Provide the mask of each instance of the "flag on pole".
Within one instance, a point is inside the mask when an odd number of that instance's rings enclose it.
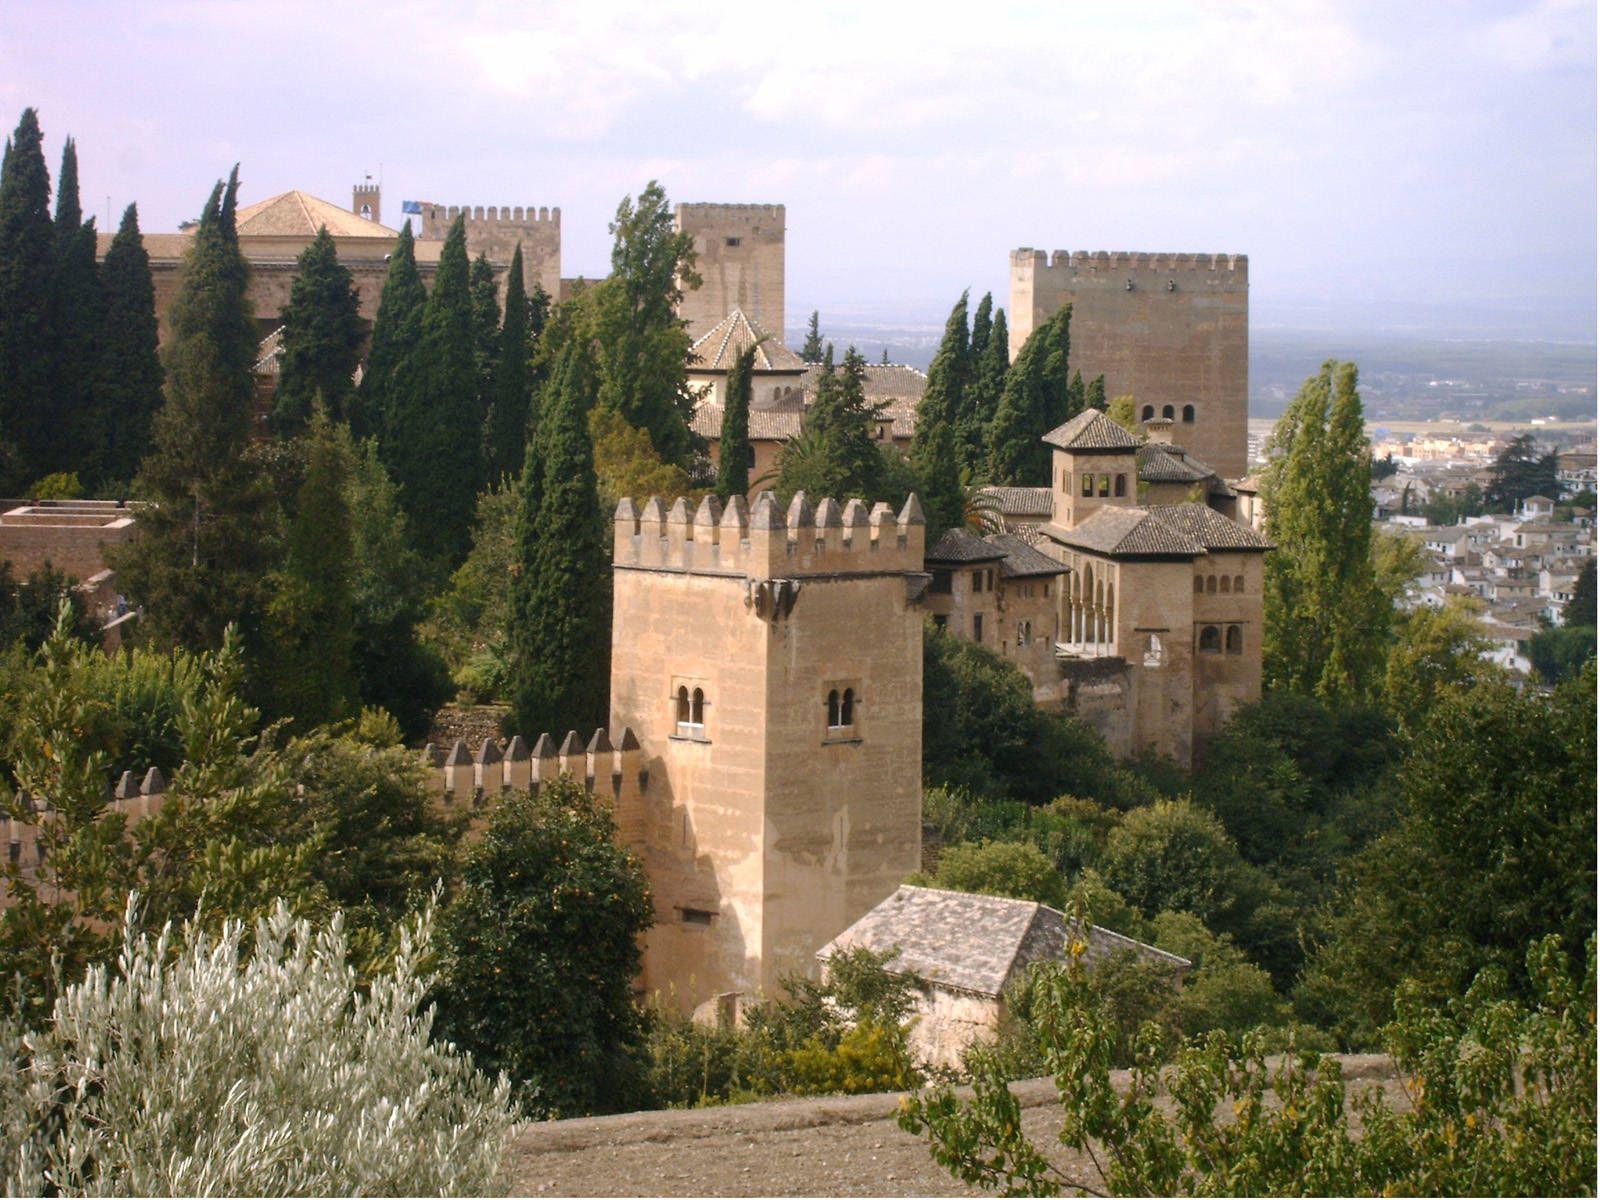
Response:
[[[422,211],[422,206],[420,202],[414,201],[403,201],[401,208],[403,214],[412,214],[421,215]]]

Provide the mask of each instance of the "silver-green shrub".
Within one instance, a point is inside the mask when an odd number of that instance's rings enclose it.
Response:
[[[243,1195],[474,1194],[492,1189],[513,1121],[506,1081],[492,1082],[459,1051],[431,1041],[432,1009],[420,1006],[431,980],[423,967],[431,926],[431,910],[404,929],[392,968],[361,988],[349,964],[342,918],[322,928],[294,918],[284,904],[252,927],[230,921],[214,936],[191,924],[175,939],[170,926],[155,938],[136,931],[131,902],[121,954],[114,966],[98,966],[60,997],[44,1030],[0,1032],[0,1173],[6,1194]]]

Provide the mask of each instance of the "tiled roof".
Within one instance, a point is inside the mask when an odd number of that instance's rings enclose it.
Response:
[[[1223,515],[1203,504],[1188,502],[1179,504],[1149,506],[1147,510],[1154,516],[1210,550],[1269,550],[1272,544],[1254,530]]]
[[[903,885],[817,952],[821,961],[836,952],[862,946],[881,952],[898,951],[889,968],[936,985],[998,998],[1018,971],[1034,962],[1063,960],[1074,925],[1058,910],[1029,901]],[[1177,971],[1189,967],[1189,961],[1094,925],[1088,939],[1087,959],[1091,963],[1123,948]]]
[[[1142,481],[1152,483],[1197,483],[1214,477],[1217,473],[1204,463],[1190,457],[1181,447],[1159,443],[1147,443],[1138,450],[1138,476]]]
[[[803,425],[803,414],[795,411],[752,410],[749,414],[749,435],[752,440],[782,440],[798,436]],[[722,406],[706,403],[696,408],[691,425],[694,432],[703,438],[720,439],[723,414]]]
[[[1053,527],[1049,532],[1054,539],[1075,547],[1110,556],[1138,557],[1143,556],[1200,556],[1206,548],[1193,538],[1142,508],[1106,505],[1097,509],[1070,531]]]
[[[991,534],[984,539],[991,545],[1006,551],[1001,564],[1001,578],[1027,578],[1063,574],[1067,569],[1064,565],[1035,549],[1027,542],[1016,536],[1008,534]]]
[[[1008,517],[1037,517],[1048,518],[1053,513],[1052,488],[1046,487],[989,486],[982,489],[985,494],[993,497],[1001,514]]]
[[[1090,408],[1044,435],[1043,440],[1056,448],[1081,451],[1134,451],[1140,446],[1139,440],[1098,410]]]
[[[346,209],[299,190],[291,190],[239,209],[236,217],[238,236],[243,237],[265,236],[272,237],[299,236],[314,237],[323,225],[335,237],[396,238],[398,232],[366,219]]]
[[[868,363],[865,368],[862,393],[869,399],[909,399],[914,402],[922,396],[927,382],[926,375],[918,369],[902,364],[880,364]],[[807,394],[814,394],[822,369],[820,364],[807,364],[801,387]]]
[[[741,310],[736,308],[725,316],[719,323],[693,343],[690,351],[699,360],[691,362],[690,371],[730,371],[740,354],[748,347],[759,343],[754,362],[756,372],[801,372],[805,366],[802,360],[779,339],[754,324]]]
[[[956,527],[948,530],[925,552],[925,561],[937,563],[966,563],[999,561],[1006,557],[1006,551],[964,528]]]

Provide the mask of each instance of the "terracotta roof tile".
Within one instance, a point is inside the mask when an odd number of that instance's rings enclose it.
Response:
[[[1134,451],[1140,446],[1139,440],[1098,410],[1090,408],[1044,435],[1043,440],[1056,448],[1083,451]]]
[[[1268,550],[1273,544],[1254,530],[1223,515],[1203,504],[1188,502],[1179,504],[1148,506],[1147,511],[1153,516],[1209,550]]]
[[[1044,487],[988,486],[981,490],[994,498],[1000,512],[1006,517],[1051,517],[1053,510],[1052,488]]]
[[[1001,561],[1008,552],[964,528],[957,527],[947,530],[925,553],[925,561],[933,563],[965,563]]]
[[[320,227],[326,226],[333,237],[395,238],[398,233],[373,221],[369,221],[346,209],[296,189],[254,203],[238,210],[237,225],[239,237],[268,236],[272,237],[295,236],[314,237]]]
[[[1004,550],[1006,555],[1001,564],[1002,578],[1030,578],[1064,574],[1067,569],[1062,563],[1037,550],[1022,538],[1009,534],[990,534],[985,540],[991,545]]]
[[[1061,543],[1109,556],[1179,556],[1194,557],[1205,553],[1205,547],[1193,538],[1141,507],[1101,506],[1071,530],[1052,527],[1049,534]]]
[[[690,351],[699,359],[691,364],[690,371],[730,371],[738,356],[749,346],[760,343],[755,358],[755,370],[759,372],[802,372],[805,363],[778,338],[757,326],[737,307],[725,316],[719,323],[693,343]]]

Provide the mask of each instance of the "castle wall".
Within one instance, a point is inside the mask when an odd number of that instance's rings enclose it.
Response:
[[[138,531],[133,510],[110,501],[51,501],[20,506],[0,515],[0,561],[9,562],[18,578],[48,565],[83,582],[106,570],[107,549],[130,541]]]
[[[698,339],[737,307],[758,326],[781,341],[784,335],[785,299],[785,207],[780,204],[692,204],[679,204],[675,210],[677,230],[693,235],[701,288],[686,292],[678,313],[687,322],[691,336]]]
[[[1073,305],[1070,361],[1086,380],[1104,373],[1108,396],[1132,393],[1137,405],[1171,406],[1181,422],[1184,405],[1194,405],[1194,422],[1180,424],[1176,440],[1227,478],[1241,477],[1246,469],[1248,369],[1248,260],[1242,255],[1046,252],[1024,248],[1011,253],[1010,339],[1013,358],[1032,331],[1069,302]]]
[[[1201,743],[1218,733],[1240,706],[1259,700],[1262,686],[1264,556],[1258,553],[1234,553],[1214,552],[1193,562],[1191,583],[1193,611],[1191,640],[1195,670],[1195,740]],[[1219,650],[1201,650],[1201,635],[1208,626],[1217,628],[1222,642]],[[1238,643],[1230,643],[1229,629],[1239,630]],[[1223,578],[1234,581],[1228,592],[1220,590]],[[1236,588],[1239,579],[1244,583],[1243,593]]]
[[[553,298],[561,294],[560,239],[561,211],[559,207],[465,207],[423,203],[418,240],[443,241],[457,218],[464,215],[468,254],[472,259],[483,253],[499,269],[497,273],[502,279],[502,299],[504,294],[503,278],[518,244],[522,247],[525,283],[530,293],[537,282]]]

